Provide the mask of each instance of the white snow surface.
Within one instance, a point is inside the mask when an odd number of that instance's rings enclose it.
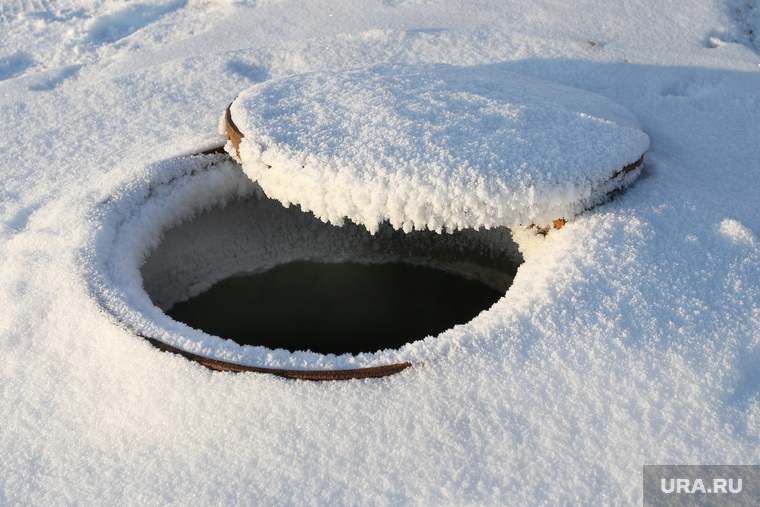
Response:
[[[650,143],[633,116],[608,99],[584,91],[492,68],[429,66],[417,64],[297,75],[255,85],[238,96],[230,107],[232,120],[244,136],[239,147],[229,150],[242,161],[243,169],[269,195],[288,205],[295,203],[327,222],[342,225],[345,217],[374,231],[387,219],[397,230],[433,230],[549,224],[556,219],[572,217],[604,199],[610,190],[610,179],[642,156]]]
[[[298,1],[293,0],[157,2],[22,0],[0,4],[0,454],[0,504],[254,504],[641,505],[642,464],[757,464],[760,459],[760,142],[760,65],[756,0],[697,0],[688,5],[670,0],[589,1],[451,0]],[[161,252],[173,239],[246,209],[277,209],[283,228],[262,225],[255,234],[283,231],[287,256],[252,237],[241,238],[257,267],[311,255],[340,256],[328,233],[288,235],[293,224],[319,222],[294,206],[281,212],[231,163],[218,156],[186,157],[225,143],[217,128],[220,115],[239,93],[258,83],[309,73],[339,72],[379,65],[446,65],[475,71],[520,74],[602,95],[637,117],[651,142],[640,177],[624,192],[544,237],[518,227],[511,232],[524,259],[506,296],[471,322],[405,347],[357,358],[291,355],[234,347],[168,320],[142,289],[160,292]],[[330,383],[290,381],[265,375],[216,373],[148,345],[136,332],[153,332],[190,348],[254,363],[333,367],[411,358],[415,366],[389,378]],[[223,254],[209,276],[175,275],[183,284],[167,297],[182,297],[227,270]],[[493,252],[509,237],[495,229]],[[235,252],[235,234],[218,251]],[[198,243],[201,252],[215,240],[208,237]]]

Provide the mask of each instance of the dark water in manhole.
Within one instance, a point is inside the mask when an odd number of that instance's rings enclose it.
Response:
[[[280,265],[262,273],[233,277],[220,281],[204,293],[175,305],[167,313],[170,317],[211,334],[230,339],[242,344],[334,354],[372,352],[388,348],[397,348],[409,342],[438,334],[458,324],[464,324],[494,304],[504,293],[481,282],[429,266],[398,262],[371,264],[298,261]]]

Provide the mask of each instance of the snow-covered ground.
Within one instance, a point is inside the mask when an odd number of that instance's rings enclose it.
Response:
[[[755,0],[700,0],[690,3],[657,0],[481,1],[197,1],[157,2],[14,0],[0,5],[0,504],[222,503],[297,504],[638,504],[643,464],[757,464],[760,459],[760,216],[760,4]],[[394,63],[451,65],[519,73],[597,93],[622,105],[637,117],[651,142],[641,176],[628,191],[544,237],[518,228],[513,233],[525,260],[505,298],[470,323],[396,352],[415,361],[415,366],[386,379],[325,383],[290,381],[265,375],[217,373],[156,349],[112,318],[114,313],[133,319],[146,304],[137,269],[162,228],[187,216],[189,210],[257,192],[231,165],[217,172],[187,171],[198,162],[173,160],[223,144],[219,118],[237,93],[259,82],[300,73]],[[138,316],[147,327],[163,318],[158,310]]]

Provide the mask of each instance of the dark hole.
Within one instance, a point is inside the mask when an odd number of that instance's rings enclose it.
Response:
[[[244,344],[333,354],[373,352],[387,348],[397,348],[409,342],[438,334],[458,324],[464,324],[495,303],[504,294],[478,280],[467,278],[435,267],[399,262],[378,264],[342,263],[326,263],[299,261],[280,265],[262,273],[233,277],[220,281],[204,293],[177,304],[167,312],[172,318],[209,333]]]
[[[239,344],[336,354],[370,352],[397,347],[428,336],[435,336],[458,324],[464,324],[494,304],[509,288],[522,258],[508,229],[464,230],[441,234],[429,231],[398,232],[385,223],[373,236],[365,228],[349,222],[341,227],[325,224],[310,214],[262,196],[255,196],[199,213],[191,219],[168,230],[141,268],[144,288],[154,304],[174,319],[216,336],[232,339]]]

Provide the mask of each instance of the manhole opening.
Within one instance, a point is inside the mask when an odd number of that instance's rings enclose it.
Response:
[[[495,303],[504,294],[480,281],[429,266],[398,262],[374,264],[297,261],[275,267],[265,272],[234,277],[222,280],[200,295],[175,305],[166,313],[171,317],[190,326],[244,345],[256,345],[293,351],[306,350],[323,354],[355,354],[400,347],[406,343],[438,334],[458,324],[464,324]]]
[[[397,348],[468,322],[499,300],[510,286],[522,259],[508,229],[468,230],[440,234],[428,231],[405,233],[384,225],[374,236],[351,222],[340,227],[324,223],[295,207],[285,208],[279,202],[263,197],[254,197],[209,210],[167,231],[141,268],[144,288],[154,303],[176,321],[243,345],[328,354],[357,354]]]

